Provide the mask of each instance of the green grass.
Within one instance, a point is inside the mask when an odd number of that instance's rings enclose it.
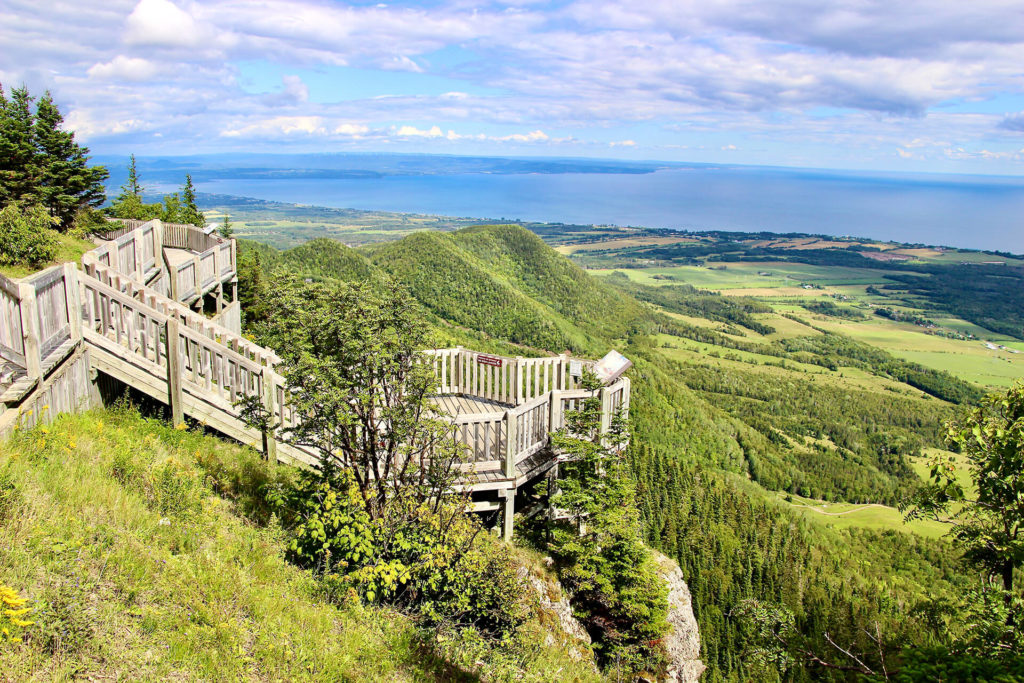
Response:
[[[778,498],[788,503],[790,507],[814,522],[833,526],[840,529],[857,527],[881,530],[893,530],[908,533],[913,533],[929,538],[940,538],[947,532],[948,525],[932,520],[918,520],[908,523],[904,522],[903,514],[895,508],[881,505],[873,505],[827,502],[804,498],[799,496],[778,494]]]
[[[0,681],[55,680],[258,680],[263,681],[476,680],[455,664],[461,656],[470,671],[482,657],[497,679],[517,674],[529,680],[593,679],[585,664],[573,664],[560,649],[543,646],[543,630],[535,628],[514,655],[424,633],[411,618],[387,608],[327,603],[312,575],[284,561],[285,533],[259,504],[261,488],[287,482],[295,473],[290,467],[266,465],[255,451],[191,431],[178,431],[129,411],[97,411],[59,418],[52,426],[20,434],[0,446],[0,580],[31,601],[33,624],[20,644],[0,643]]]
[[[59,246],[57,255],[54,261],[37,267],[33,267],[25,265],[4,266],[0,267],[0,273],[9,278],[22,278],[56,264],[70,262],[78,262],[84,253],[95,248],[94,244],[90,241],[66,234],[60,233],[58,237]]]

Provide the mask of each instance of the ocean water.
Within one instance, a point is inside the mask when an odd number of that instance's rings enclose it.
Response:
[[[749,167],[670,168],[650,173],[558,173],[512,174],[488,173],[398,175],[370,178],[332,178],[216,179],[198,183],[201,191],[312,205],[466,217],[701,230],[800,232],[1024,253],[1024,177],[967,176],[808,171]]]

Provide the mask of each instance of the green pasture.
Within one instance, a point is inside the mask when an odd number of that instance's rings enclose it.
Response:
[[[916,520],[910,523],[904,522],[903,514],[895,508],[876,504],[867,505],[863,504],[824,502],[789,494],[777,494],[779,499],[785,502],[794,510],[816,523],[833,526],[841,529],[854,527],[882,530],[893,530],[908,533],[913,533],[930,538],[938,538],[944,535],[948,529],[948,525],[934,520]]]

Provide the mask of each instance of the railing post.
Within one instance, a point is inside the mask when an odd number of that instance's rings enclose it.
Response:
[[[201,306],[202,298],[202,281],[200,260],[198,256],[193,256],[194,275],[195,287],[195,292],[198,298],[199,303]]]
[[[32,284],[18,283],[19,292],[26,370],[29,379],[42,380],[40,339],[37,303],[36,299],[35,288]]]
[[[600,421],[600,434],[606,434],[610,429],[612,416],[610,408],[611,398],[609,387],[603,386],[600,390],[601,418]]]
[[[135,280],[144,281],[143,255],[142,251],[143,233],[141,226],[132,232],[133,251],[135,259]]]
[[[567,357],[564,353],[559,355],[559,359],[557,365],[558,369],[556,386],[553,388],[561,390],[569,388],[566,386],[567,362]]]
[[[513,404],[517,405],[522,402],[523,398],[524,385],[522,368],[524,364],[522,356],[516,356],[513,365],[514,369],[513,390]]]
[[[550,392],[549,421],[548,430],[549,434],[555,432],[561,427],[562,413],[562,391],[557,389]]]
[[[74,263],[65,263],[64,268],[64,276],[67,311],[71,337],[76,343],[82,338],[81,303],[81,295],[77,268]]]
[[[168,390],[168,400],[172,417],[172,424],[176,427],[184,422],[183,407],[183,392],[182,383],[181,360],[179,349],[179,322],[176,316],[168,317],[165,330],[166,342],[167,374]]]
[[[276,388],[275,375],[270,368],[264,367],[262,371],[262,384],[263,392],[262,401],[264,410],[268,413],[270,423],[273,423],[275,415],[275,405]],[[268,425],[262,432],[264,453],[271,464],[277,464],[277,444],[275,432],[273,425]]]
[[[515,466],[517,435],[517,419],[514,414],[514,409],[509,409],[505,411],[506,433],[506,438],[504,452],[504,461],[503,466],[504,472],[504,476],[509,479],[515,479]]]
[[[455,347],[456,352],[453,355],[454,370],[453,387],[453,393],[460,394],[464,394],[464,389],[462,381],[463,371],[463,347],[459,345]]]

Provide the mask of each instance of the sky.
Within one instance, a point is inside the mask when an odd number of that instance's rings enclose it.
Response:
[[[0,82],[6,90],[23,83],[35,94],[50,89],[71,127],[95,154],[167,155],[230,152],[400,152],[510,156],[591,157],[834,168],[1021,175],[1024,167],[1024,0],[512,0],[485,2],[450,0],[392,3],[303,0],[0,0]]]

